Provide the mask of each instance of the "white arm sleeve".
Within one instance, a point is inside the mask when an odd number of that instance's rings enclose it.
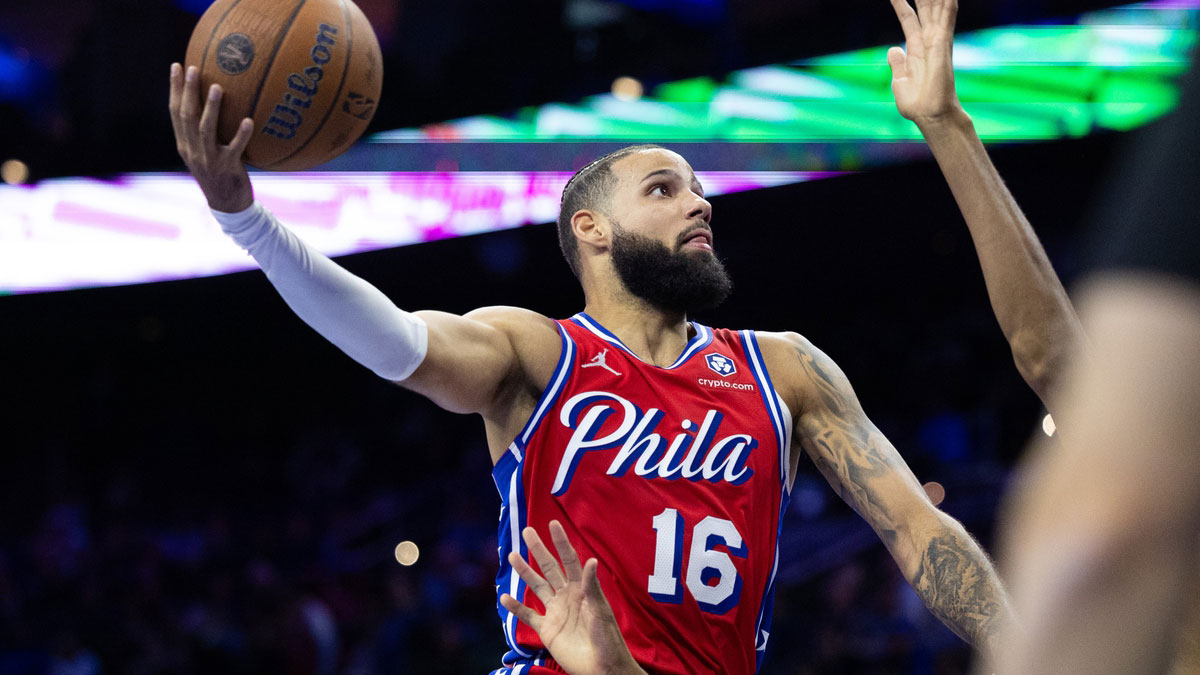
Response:
[[[378,289],[338,265],[321,253],[308,246],[256,201],[252,206],[238,213],[212,212],[224,231],[253,257],[288,305],[300,318],[352,358],[382,377],[395,382],[409,377],[423,361],[428,345],[427,326],[422,319],[397,307]]]

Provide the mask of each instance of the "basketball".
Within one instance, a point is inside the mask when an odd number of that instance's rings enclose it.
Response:
[[[251,166],[267,170],[288,171],[307,169],[337,157],[363,133],[374,114],[382,87],[382,59],[378,41],[366,17],[351,0],[217,0],[206,10],[193,31],[187,49],[185,66],[198,66],[202,93],[215,83],[224,88],[219,117],[218,140],[229,144],[244,116],[254,119],[254,133],[243,158]]]

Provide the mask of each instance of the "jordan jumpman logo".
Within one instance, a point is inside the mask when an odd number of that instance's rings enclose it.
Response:
[[[620,376],[621,374],[608,365],[606,362],[607,349],[604,349],[589,362],[581,366],[582,368],[595,367],[600,367],[616,375]]]

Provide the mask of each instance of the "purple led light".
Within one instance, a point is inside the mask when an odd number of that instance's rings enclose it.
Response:
[[[253,268],[253,262],[218,230],[191,178],[184,174],[129,174],[116,180],[64,179],[41,182],[35,187],[0,187],[0,200],[7,205],[0,217],[0,293],[22,293],[208,276]],[[416,173],[307,172],[294,174],[259,173],[254,176],[257,197],[296,233],[323,253],[335,256],[553,221],[557,217],[561,190],[572,174],[568,172],[436,172]],[[839,172],[699,172],[707,194],[717,195],[836,176]]]

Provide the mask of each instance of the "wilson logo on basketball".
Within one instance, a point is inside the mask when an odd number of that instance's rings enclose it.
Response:
[[[301,73],[291,73],[287,79],[287,88],[293,91],[285,92],[282,104],[277,104],[262,133],[285,139],[292,139],[303,122],[303,110],[310,108],[324,74],[324,67],[332,58],[331,48],[336,44],[337,27],[322,23],[318,27],[315,44],[310,51],[310,57],[313,65],[308,67]]]

